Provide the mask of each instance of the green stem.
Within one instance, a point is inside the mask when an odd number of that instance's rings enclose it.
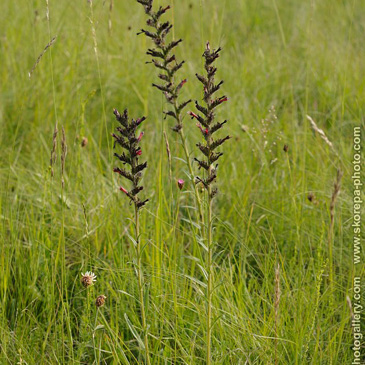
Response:
[[[208,190],[208,201],[207,230],[207,249],[208,249],[206,261],[207,273],[208,277],[207,290],[207,339],[206,337],[207,345],[207,353],[206,364],[209,365],[211,364],[211,348],[212,326],[212,304],[213,282],[213,246],[212,223],[212,187],[209,183]],[[209,169],[209,177],[211,174],[211,166]],[[210,145],[210,137],[207,144]]]
[[[185,155],[187,162],[189,173],[191,177],[194,188],[195,196],[195,198],[199,213],[199,222],[203,222],[203,216],[204,218],[201,200],[200,198],[197,184],[195,184],[194,179],[194,173],[190,158],[190,156],[183,129],[182,128],[179,132]]]
[[[204,217],[201,200],[200,198],[197,184],[195,184],[194,179],[194,173],[190,158],[190,155],[187,143],[182,125],[181,111],[178,111],[178,109],[177,100],[175,99],[174,103],[174,107],[178,122],[181,127],[179,130],[179,134],[183,148],[191,180],[194,187],[195,198],[198,209],[199,215],[199,219],[197,220],[201,223],[201,227],[203,227],[203,217]]]
[[[96,363],[99,364],[100,362],[100,352],[99,350],[99,355],[98,357],[96,346],[95,339],[96,333],[97,321],[98,313],[99,309],[97,307],[95,318],[93,333],[92,337],[93,341],[94,357]]]
[[[139,295],[141,315],[142,327],[144,335],[145,353],[146,363],[149,365],[151,364],[149,353],[148,338],[148,334],[146,317],[144,301],[143,284],[142,257],[141,259],[142,254],[141,249],[141,243],[139,239],[140,234],[139,231],[139,209],[135,203],[135,228],[137,247],[136,245],[137,257],[137,271],[138,281]]]

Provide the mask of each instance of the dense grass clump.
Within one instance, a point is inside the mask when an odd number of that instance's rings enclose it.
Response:
[[[199,152],[195,146],[205,139],[185,112],[172,124],[164,112],[175,109],[152,85],[157,77],[146,53],[151,40],[137,35],[147,18],[137,1],[30,1],[0,2],[0,142],[0,362],[12,364],[97,363],[140,363],[149,357],[152,364],[204,364],[207,357],[207,330],[211,330],[211,363],[224,364],[347,364],[353,361],[350,299],[353,294],[353,275],[363,276],[365,267],[352,265],[352,191],[353,127],[360,126],[363,133],[364,70],[363,21],[364,8],[360,2],[266,0],[262,2],[224,1],[155,1],[157,7],[172,6],[164,16],[174,25],[169,34],[172,40],[184,39],[174,50],[177,58],[186,60],[179,82],[189,80],[179,92],[183,101],[202,100],[201,86],[194,73],[205,74],[201,56],[207,40],[224,50],[219,59],[219,79],[224,79],[229,102],[217,110],[217,120],[230,120],[223,128],[232,139],[224,145],[224,154],[219,161],[219,174],[212,218],[214,285],[211,305],[214,320],[207,329],[207,275],[204,253],[206,241],[197,201],[204,207],[204,189],[193,183],[192,170],[198,177],[197,164],[188,165]],[[135,237],[135,212],[120,189],[121,182],[114,173],[113,131],[117,126],[111,111],[117,106],[128,106],[131,115],[148,115],[144,125],[143,156],[149,163],[143,177],[144,194],[150,198],[138,220],[138,233]],[[92,285],[84,287],[80,281],[85,271],[97,275]],[[144,242],[136,262],[135,242]],[[146,322],[141,321],[141,293]],[[143,291],[135,276],[140,268]],[[175,133],[169,131],[175,125],[184,125]],[[317,132],[321,129],[332,146]]]

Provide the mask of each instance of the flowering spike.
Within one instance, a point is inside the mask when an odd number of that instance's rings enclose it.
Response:
[[[187,80],[183,79],[179,84],[175,84],[175,73],[181,68],[185,61],[178,62],[175,55],[170,53],[182,42],[182,39],[172,40],[168,40],[168,36],[173,26],[169,21],[164,21],[160,20],[161,16],[168,10],[171,9],[169,5],[165,7],[160,7],[155,12],[153,9],[153,0],[136,0],[144,6],[146,14],[148,15],[147,25],[154,29],[152,31],[148,31],[143,28],[139,34],[143,34],[152,40],[156,48],[149,48],[147,54],[153,57],[150,63],[160,70],[164,71],[157,76],[165,83],[161,84],[154,84],[152,85],[164,93],[169,104],[173,105],[173,113],[167,112],[165,116],[171,116],[177,120],[177,125],[172,129],[178,132],[181,130],[182,124],[182,119],[181,112],[184,107],[180,108],[177,101],[179,92]],[[161,60],[160,62],[155,60],[156,58]]]
[[[163,82],[156,86],[165,96],[167,101],[171,108],[169,112],[165,113],[166,116],[170,116],[177,122],[171,129],[179,134],[185,155],[190,175],[194,175],[191,162],[191,158],[183,131],[183,110],[191,100],[181,103],[179,100],[180,92],[183,86],[186,82],[185,78],[178,84],[174,83],[177,78],[176,73],[182,68],[184,61],[179,61],[174,53],[176,48],[182,41],[182,39],[169,39],[172,26],[170,22],[164,22],[159,18],[171,7],[169,6],[164,8],[160,7],[157,11],[153,11],[152,0],[148,4],[143,2],[149,0],[136,0],[143,5],[148,16],[147,24],[153,28],[153,34],[157,34],[157,38],[151,38],[155,48],[149,48],[147,54],[152,56],[151,62],[161,73],[159,77]],[[203,220],[203,212],[198,188],[194,185],[195,198],[198,208],[199,220]]]
[[[218,58],[221,48],[212,51],[208,42],[203,55],[205,59],[205,64],[206,76],[196,75],[199,81],[203,84],[204,94],[204,101],[207,106],[202,106],[196,101],[195,105],[198,111],[204,115],[202,116],[190,111],[188,114],[199,121],[197,125],[204,136],[207,144],[198,143],[197,146],[206,157],[206,161],[202,161],[195,159],[199,164],[199,168],[203,168],[208,171],[208,176],[204,179],[199,179],[199,181],[204,181],[203,185],[210,191],[211,198],[216,195],[216,189],[214,195],[212,188],[209,186],[216,180],[216,169],[212,167],[212,164],[222,156],[221,152],[215,153],[214,150],[223,144],[227,140],[231,138],[228,136],[224,138],[213,140],[212,135],[221,128],[227,122],[218,123],[214,123],[215,116],[214,109],[228,100],[227,96],[223,96],[216,99],[212,99],[212,95],[218,90],[219,90],[224,81],[215,84],[214,78],[217,70],[217,68],[213,66],[214,61]]]
[[[138,164],[138,157],[142,155],[142,150],[138,145],[145,132],[141,132],[138,137],[136,136],[137,128],[146,118],[144,117],[129,121],[127,110],[124,113],[122,117],[116,109],[114,111],[117,120],[123,121],[121,126],[117,128],[118,135],[114,133],[113,136],[115,139],[127,152],[120,155],[116,153],[114,155],[125,164],[129,165],[129,171],[125,169],[117,167],[112,170],[131,182],[133,186],[130,192],[122,186],[120,190],[125,193],[128,197],[135,205],[137,209],[140,209],[143,205],[137,195],[144,187],[138,185],[142,176],[142,171],[147,167],[147,163]]]

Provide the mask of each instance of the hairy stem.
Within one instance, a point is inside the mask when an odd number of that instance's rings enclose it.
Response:
[[[203,224],[203,216],[204,218],[201,200],[199,194],[198,187],[194,180],[194,173],[190,157],[190,155],[187,144],[183,128],[179,129],[179,134],[183,148],[190,176],[192,180],[192,183],[194,187],[195,198],[199,213],[199,222]]]
[[[213,281],[213,260],[212,223],[212,188],[209,184],[208,191],[208,204],[207,227],[207,240],[208,238],[207,247],[208,249],[206,262],[208,278],[207,289],[207,339],[206,337],[207,345],[207,356],[206,363],[207,365],[211,364],[211,345],[212,323],[212,303]]]
[[[151,364],[149,353],[148,338],[148,333],[146,317],[144,301],[143,282],[142,257],[141,244],[139,237],[140,233],[139,232],[139,209],[135,203],[135,229],[136,239],[137,247],[136,245],[137,264],[137,268],[138,284],[140,305],[142,326],[145,349],[145,355],[146,363],[149,365]]]
[[[211,346],[212,324],[212,304],[213,280],[213,252],[212,217],[212,204],[213,206],[212,186],[213,185],[209,184],[207,190],[208,197],[207,206],[207,249],[208,249],[206,261],[207,272],[208,276],[207,291],[207,338],[206,336],[207,345],[206,364],[209,365],[211,364]],[[207,145],[209,149],[211,148],[212,138],[210,134],[207,139]],[[212,164],[209,165],[208,176],[211,176],[212,172]],[[211,99],[209,97],[207,102],[208,108],[211,103]],[[210,163],[210,155],[207,161]]]

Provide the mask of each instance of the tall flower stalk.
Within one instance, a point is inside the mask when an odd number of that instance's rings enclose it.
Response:
[[[130,200],[134,208],[135,239],[134,244],[136,252],[136,267],[140,305],[141,321],[144,342],[145,360],[147,364],[151,364],[149,352],[148,335],[148,331],[144,298],[144,278],[142,264],[142,244],[140,238],[140,225],[139,221],[141,208],[146,204],[148,200],[141,200],[137,195],[144,189],[140,184],[143,170],[147,168],[147,162],[139,163],[139,157],[143,154],[139,144],[143,136],[143,131],[137,136],[137,129],[146,118],[144,117],[130,121],[126,109],[122,115],[115,108],[114,113],[117,120],[120,124],[113,135],[115,142],[114,146],[119,144],[125,152],[121,154],[114,153],[114,156],[125,165],[129,166],[129,169],[116,167],[113,171],[130,181],[131,189],[129,190],[121,186],[120,189]]]
[[[170,110],[166,111],[164,115],[172,117],[175,121],[175,126],[171,129],[178,133],[182,144],[190,176],[193,181],[194,174],[188,146],[183,129],[183,111],[187,105],[192,101],[190,100],[180,102],[178,99],[182,88],[188,79],[183,79],[178,82],[175,81],[177,70],[178,72],[186,61],[179,62],[172,51],[182,42],[182,39],[168,41],[168,36],[173,26],[169,21],[161,21],[161,18],[171,6],[161,7],[156,11],[153,10],[153,0],[137,0],[138,3],[142,4],[148,17],[147,24],[151,30],[141,29],[140,34],[144,34],[153,41],[155,48],[148,49],[147,54],[152,57],[151,63],[160,71],[158,76],[161,81],[159,84],[151,84],[164,93],[167,101],[171,106]],[[203,212],[201,200],[197,186],[193,182],[196,202],[199,213],[199,220],[202,221],[203,217]]]
[[[206,343],[207,349],[206,360],[206,364],[211,364],[212,359],[211,350],[213,320],[212,305],[212,301],[214,286],[214,274],[213,255],[214,251],[213,232],[213,200],[218,191],[213,185],[217,177],[217,160],[222,156],[223,152],[216,152],[217,148],[230,138],[229,136],[222,138],[213,139],[213,135],[224,126],[227,121],[219,122],[215,122],[215,112],[216,108],[229,99],[225,96],[216,98],[212,96],[220,89],[223,82],[215,83],[215,76],[217,69],[214,65],[215,60],[219,57],[220,48],[211,51],[209,43],[207,43],[203,56],[205,60],[205,66],[206,76],[196,75],[199,81],[203,84],[204,90],[203,105],[195,102],[197,113],[189,111],[190,117],[197,119],[197,125],[203,137],[204,143],[198,143],[197,146],[204,156],[204,159],[194,158],[200,169],[205,170],[204,177],[197,177],[197,182],[203,185],[207,193],[207,200],[206,227],[207,231],[206,235],[207,239],[206,269],[208,277],[207,290],[207,330]]]

